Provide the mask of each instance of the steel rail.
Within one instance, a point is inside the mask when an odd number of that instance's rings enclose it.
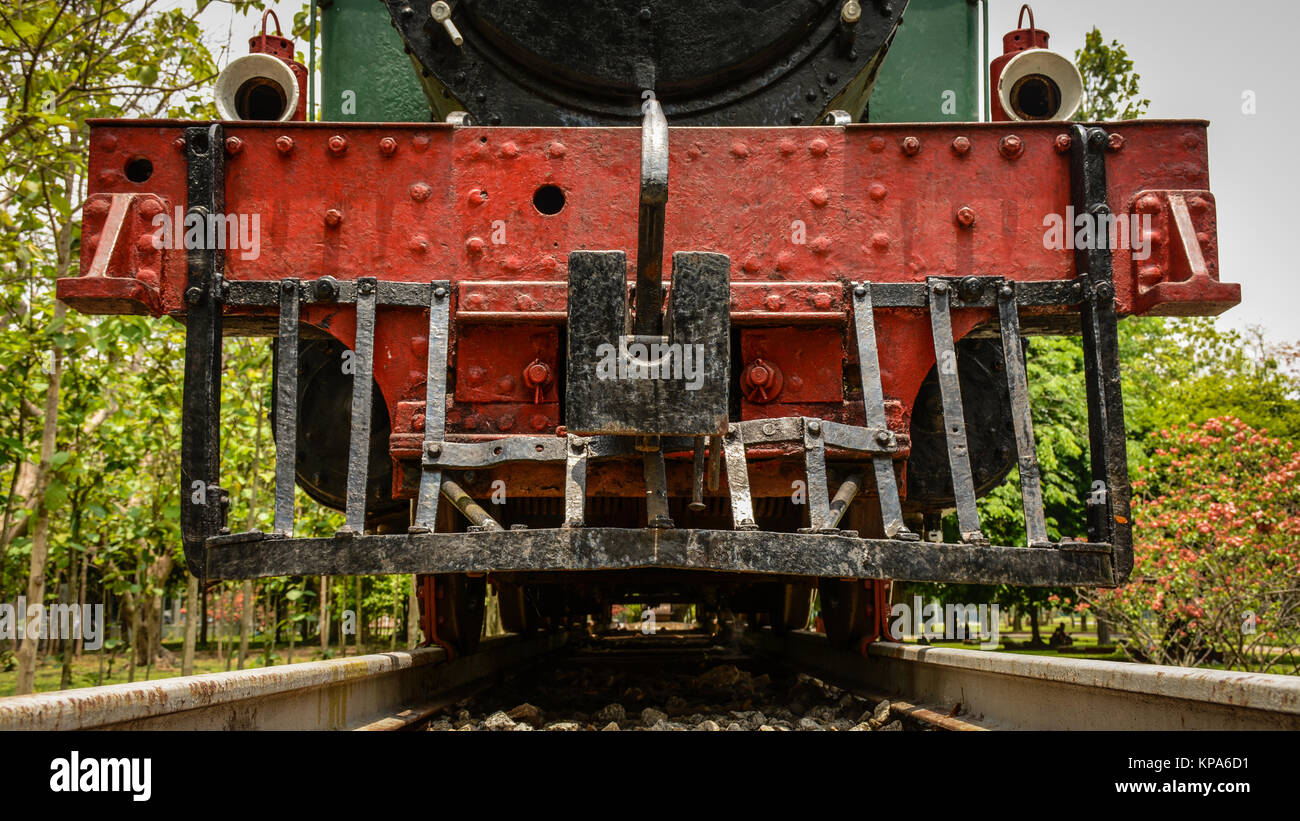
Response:
[[[877,697],[897,699],[893,712],[950,729],[1060,730],[1300,730],[1300,677],[1081,659],[1058,658],[879,642],[869,645],[867,657],[831,648],[823,636],[807,633],[778,636],[767,630],[744,634],[760,653],[780,657],[801,671],[823,676],[827,681]]]
[[[409,727],[444,705],[464,696],[467,687],[560,647],[567,640],[563,633],[525,639],[513,636],[484,640],[478,653],[447,662],[445,651],[437,647],[254,669],[0,698],[0,731],[21,730],[388,730]]]

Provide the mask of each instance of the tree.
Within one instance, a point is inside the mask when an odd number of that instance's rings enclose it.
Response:
[[[1140,75],[1135,72],[1133,62],[1128,57],[1125,47],[1116,40],[1112,40],[1109,46],[1104,44],[1104,39],[1099,29],[1095,27],[1086,34],[1084,47],[1075,53],[1075,62],[1084,81],[1084,104],[1078,115],[1079,120],[1089,122],[1135,119],[1143,115],[1151,101],[1141,97],[1139,87]]]
[[[206,89],[217,71],[196,19],[202,5],[174,9],[159,0],[119,4],[39,0],[0,8],[0,103],[4,107],[0,139],[9,155],[23,159],[0,170],[0,324],[0,404],[20,411],[0,420],[0,453],[9,479],[0,531],[0,596],[7,598],[5,581],[21,567],[27,570],[29,601],[44,601],[48,573],[63,578],[83,599],[87,592],[79,577],[123,597],[128,622],[140,621],[134,659],[148,666],[160,650],[161,602],[170,585],[175,531],[175,463],[172,453],[177,431],[175,375],[179,338],[176,328],[131,317],[86,317],[68,312],[53,299],[53,280],[69,274],[79,254],[79,209],[85,194],[87,118],[121,116],[206,118],[214,114]],[[31,687],[35,645],[24,651],[19,693]],[[261,4],[235,0],[240,10]],[[93,543],[98,567],[88,567]]]
[[[1238,669],[1300,671],[1300,453],[1294,445],[1228,416],[1152,434],[1150,461],[1140,469],[1134,481],[1133,519],[1142,537],[1135,542],[1135,566],[1130,582],[1121,588],[1087,593],[1085,605],[1125,630],[1129,638],[1124,651],[1140,660],[1191,667],[1213,660]]]

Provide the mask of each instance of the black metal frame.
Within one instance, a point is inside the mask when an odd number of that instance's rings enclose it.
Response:
[[[445,405],[450,283],[388,283],[368,276],[353,283],[324,278],[312,282],[222,283],[220,250],[190,251],[182,475],[188,495],[203,481],[202,503],[183,507],[186,556],[195,572],[217,579],[294,574],[358,574],[671,568],[747,573],[981,583],[1108,586],[1125,582],[1133,564],[1114,289],[1109,250],[1078,251],[1076,281],[1017,282],[998,277],[931,278],[922,283],[851,283],[866,424],[865,428],[801,417],[733,422],[710,450],[709,485],[716,490],[721,462],[727,470],[733,531],[673,529],[664,504],[651,505],[646,529],[584,528],[587,466],[590,461],[646,455],[645,443],[630,435],[548,437],[519,436],[486,442],[446,442]],[[347,526],[332,538],[293,539],[293,470],[297,393],[291,368],[281,368],[276,387],[277,479],[275,532],[231,534],[225,529],[225,496],[218,483],[222,304],[280,306],[280,361],[296,362],[298,303],[320,299],[358,306],[358,329],[352,373],[363,382],[354,393],[348,483]],[[903,448],[886,424],[873,312],[880,307],[929,307],[963,543],[922,542],[904,526],[893,459]],[[1079,306],[1084,343],[1094,492],[1088,497],[1088,542],[1048,542],[1017,309],[1026,305]],[[363,532],[375,313],[381,305],[430,307],[430,338],[424,455],[413,525],[407,535],[368,535]],[[991,546],[981,533],[968,457],[950,314],[953,307],[996,307],[1003,341],[1028,537],[1026,547]],[[478,469],[530,461],[565,465],[564,525],[555,529],[504,530],[445,476],[447,471]],[[809,483],[810,527],[798,533],[757,532],[744,448],[779,443],[802,446]],[[870,456],[886,539],[866,539],[835,527],[863,480],[855,473],[830,500],[826,469],[827,447]],[[1075,125],[1071,161],[1074,204],[1081,213],[1106,214],[1105,132],[1098,127]],[[221,209],[222,199],[221,125],[187,130],[191,208]],[[693,436],[662,436],[656,443],[657,460],[646,460],[647,487],[663,490],[663,452],[695,452],[696,486],[704,483],[703,439]],[[432,533],[441,494],[449,497],[474,523],[469,533]]]

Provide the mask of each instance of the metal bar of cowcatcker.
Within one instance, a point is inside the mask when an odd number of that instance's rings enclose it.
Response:
[[[884,431],[888,429],[876,338],[872,286],[870,281],[854,284],[854,319],[866,423],[868,427]],[[872,461],[885,535],[889,538],[912,539],[918,538],[908,530],[903,522],[900,497],[892,457],[888,455],[877,455]]]
[[[356,333],[352,361],[353,386],[351,412],[351,428],[346,495],[346,520],[344,532],[356,534],[364,532],[371,422],[374,335],[376,304],[376,279],[371,276],[357,279]]]
[[[723,448],[734,528],[738,530],[757,530],[759,526],[755,522],[746,461],[745,443],[739,430],[733,427],[723,438]]]
[[[275,435],[276,457],[274,531],[279,535],[293,536],[295,507],[294,508],[298,405],[298,369],[300,281],[296,278],[288,278],[281,281],[277,360],[279,366],[276,372]]]
[[[225,526],[225,496],[219,484],[220,450],[220,422],[224,252],[219,242],[212,247],[192,247],[187,250],[188,279],[185,291],[186,311],[186,336],[181,445],[181,523],[185,556],[191,574],[205,579],[205,548],[207,538],[220,534]],[[185,153],[187,164],[187,217],[195,217],[204,225],[224,212],[225,158],[223,125],[216,123],[185,129]]]
[[[805,419],[804,424],[804,448],[807,488],[806,489],[810,528],[815,531],[830,530],[833,526],[831,513],[825,455],[825,441],[823,437],[821,419]]]
[[[583,527],[585,523],[585,505],[588,447],[588,439],[570,434],[567,437],[566,448],[565,499],[565,527]]]
[[[1089,412],[1089,434],[1092,483],[1087,501],[1089,542],[1109,542],[1113,547],[1113,564],[1117,585],[1126,581],[1133,567],[1130,501],[1118,343],[1116,306],[1111,254],[1108,242],[1095,242],[1075,250],[1076,271],[1086,287],[1081,312],[1086,389]],[[1072,200],[1076,211],[1093,219],[1110,218],[1105,161],[1109,135],[1102,128],[1077,124],[1072,126],[1071,161]]]
[[[430,306],[428,354],[426,376],[423,452],[425,457],[436,455],[445,437],[445,428],[450,291],[448,281],[432,282]],[[411,532],[432,532],[435,525],[442,481],[442,469],[425,466],[422,471]]]
[[[948,454],[961,537],[965,542],[979,542],[984,539],[981,533],[969,453],[950,310],[950,287],[948,282],[933,278],[928,281],[930,297],[930,316],[937,371],[940,388]]]
[[[644,477],[646,492],[648,526],[654,528],[670,528],[674,526],[669,514],[666,472],[666,468],[662,449],[642,453]]]
[[[1007,382],[1018,455],[1018,464],[1028,546],[1042,546],[1048,544],[1039,465],[1037,460],[1027,379],[1027,372],[1014,282],[1007,282],[999,287],[999,315]]]

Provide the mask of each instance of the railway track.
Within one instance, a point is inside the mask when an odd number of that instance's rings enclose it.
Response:
[[[823,637],[802,632],[779,636],[767,631],[746,632],[725,647],[697,633],[645,637],[638,634],[571,641],[563,634],[485,640],[479,654],[450,661],[439,647],[269,668],[64,691],[0,699],[0,730],[386,730],[481,727],[488,712],[502,713],[521,700],[554,701],[537,705],[551,729],[683,729],[687,723],[708,729],[867,729],[866,715],[876,710],[872,728],[953,730],[1014,729],[1173,730],[1300,729],[1300,680],[1293,677],[1029,656],[885,643],[871,645],[867,658],[831,649]],[[542,727],[543,721],[534,715],[494,719],[502,728]],[[672,687],[703,688],[694,702],[668,694]],[[790,700],[764,714],[749,707],[770,704],[773,692]],[[663,698],[678,701],[660,716]],[[476,721],[467,706],[483,711]]]

